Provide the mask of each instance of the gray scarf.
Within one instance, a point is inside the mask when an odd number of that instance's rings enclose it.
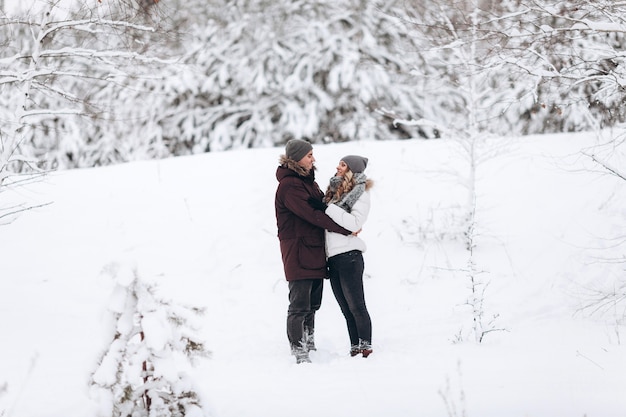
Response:
[[[361,196],[365,192],[367,176],[363,173],[354,173],[355,184],[353,188],[348,192],[342,195],[340,199],[333,198],[329,203],[334,203],[347,212],[350,213],[354,204]],[[335,176],[330,179],[330,188],[334,193],[343,180],[343,177]]]

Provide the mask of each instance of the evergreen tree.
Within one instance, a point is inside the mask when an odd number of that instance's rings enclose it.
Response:
[[[109,308],[114,324],[111,344],[102,357],[98,367],[92,375],[92,385],[98,388],[103,416],[122,417],[199,417],[205,414],[188,372],[189,368],[194,360],[209,354],[204,345],[194,333],[193,317],[203,312],[199,309],[180,306],[161,299],[155,295],[154,287],[141,280],[136,270],[112,264],[106,270],[117,282]]]
[[[421,105],[420,97],[415,92],[409,66],[395,50],[400,39],[411,40],[388,14],[382,13],[373,3],[353,0],[311,2],[297,0],[277,2],[259,1],[213,2],[207,4],[205,14],[209,19],[191,28],[188,48],[187,69],[184,73],[172,73],[166,82],[175,94],[160,97],[171,101],[156,105],[173,109],[162,118],[151,122],[160,126],[143,130],[161,134],[173,154],[226,150],[236,148],[273,146],[293,137],[322,142],[400,138],[418,135],[416,129],[398,128],[376,110],[383,108],[393,108],[404,116],[413,115]]]

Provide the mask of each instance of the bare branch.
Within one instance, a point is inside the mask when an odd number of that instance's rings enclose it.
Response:
[[[25,206],[21,205],[7,208],[3,209],[3,211],[9,211],[5,213],[0,213],[0,219],[16,216],[18,214],[23,212],[28,211],[47,206],[52,204],[52,202],[47,202],[49,203],[45,203],[32,206]],[[10,224],[12,221],[7,222],[0,222],[0,225]]]
[[[612,166],[607,162],[602,160],[594,154],[591,154],[583,153],[590,158],[595,162],[603,167],[608,171],[614,175],[624,180],[626,180],[626,174],[621,173],[618,169]]]

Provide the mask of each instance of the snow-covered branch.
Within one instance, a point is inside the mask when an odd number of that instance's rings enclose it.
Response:
[[[148,26],[136,24],[128,21],[112,20],[93,18],[89,19],[59,21],[46,25],[46,29],[41,32],[40,36],[42,39],[60,30],[70,28],[74,30],[78,30],[93,33],[99,33],[94,30],[92,26],[112,28],[110,27],[120,27],[138,30],[138,31],[151,32],[155,32],[155,28]]]
[[[445,126],[438,124],[432,120],[428,120],[423,118],[419,119],[407,119],[401,118],[392,110],[384,108],[379,108],[375,110],[379,114],[387,118],[391,119],[394,126],[404,125],[405,126],[416,126],[431,129],[440,133],[446,134],[447,133],[451,133]]]
[[[104,59],[109,59],[117,58],[125,60],[135,61],[142,64],[156,63],[161,64],[174,64],[178,62],[178,59],[167,59],[156,56],[147,56],[144,54],[132,51],[114,50],[104,50],[106,51],[71,47],[67,47],[55,50],[44,50],[40,51],[39,56],[41,58],[59,58],[70,57],[75,58],[80,57]]]

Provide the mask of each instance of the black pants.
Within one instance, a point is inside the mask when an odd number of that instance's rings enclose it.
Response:
[[[292,349],[303,347],[307,341],[307,335],[312,335],[314,331],[315,312],[320,308],[322,299],[323,283],[323,279],[303,279],[305,280],[289,281],[289,305],[287,319],[287,335]]]
[[[364,261],[361,252],[355,250],[331,257],[328,261],[331,286],[336,299],[346,320],[351,345],[359,345],[359,339],[371,342],[372,332],[371,320],[365,302],[363,283]]]

